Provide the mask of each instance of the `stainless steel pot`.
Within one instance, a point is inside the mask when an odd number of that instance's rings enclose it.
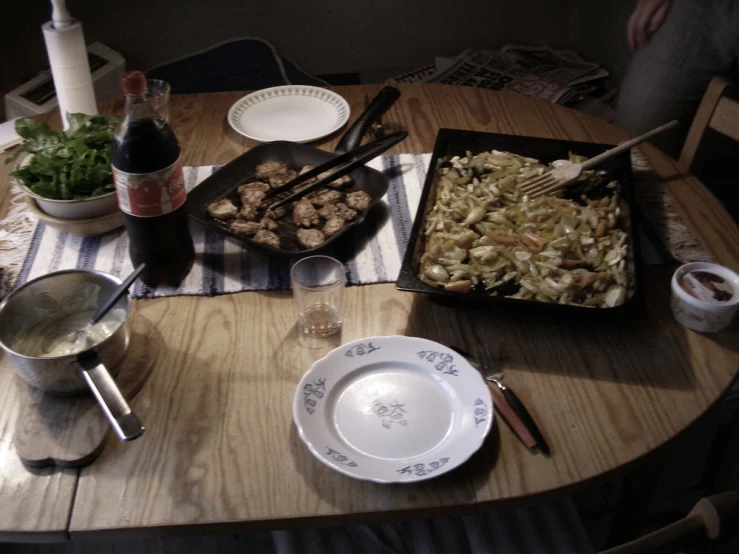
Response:
[[[40,357],[37,351],[29,350],[26,340],[30,331],[41,324],[62,320],[73,314],[97,309],[121,282],[117,277],[97,271],[79,270],[65,270],[44,275],[28,282],[13,292],[0,303],[0,344],[20,377],[33,386],[52,394],[74,394],[91,390],[116,433],[124,441],[138,438],[146,430],[128,405],[107,367],[117,372],[129,346],[130,336],[129,322],[130,304],[128,297],[121,298],[112,311],[121,315],[119,324],[107,338],[90,344],[81,352],[53,357]]]

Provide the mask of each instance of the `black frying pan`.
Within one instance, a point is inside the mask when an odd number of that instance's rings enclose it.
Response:
[[[194,188],[188,195],[187,208],[190,217],[206,227],[249,246],[274,254],[289,255],[313,253],[324,248],[350,229],[362,223],[370,210],[386,193],[389,185],[386,176],[380,172],[365,166],[360,167],[351,173],[352,185],[344,189],[346,192],[365,191],[371,198],[368,209],[361,212],[340,231],[327,239],[321,246],[311,249],[305,249],[295,239],[297,228],[289,216],[279,219],[280,227],[275,233],[280,237],[280,249],[257,242],[248,237],[232,233],[227,224],[208,216],[207,205],[226,196],[234,201],[238,196],[238,186],[253,180],[256,165],[266,162],[283,162],[291,169],[298,170],[306,165],[318,166],[358,146],[369,127],[394,104],[400,95],[399,90],[385,86],[342,137],[333,153],[302,144],[286,141],[277,141],[258,145],[225,165]]]

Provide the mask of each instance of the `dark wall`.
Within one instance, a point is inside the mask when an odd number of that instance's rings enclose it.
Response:
[[[354,0],[67,0],[67,6],[72,15],[82,21],[87,43],[100,42],[120,52],[127,60],[127,68],[148,69],[159,64],[237,37],[256,36],[270,41],[280,53],[313,74],[378,71],[387,68],[412,68],[431,63],[434,55],[453,56],[468,48],[497,48],[507,43],[536,44],[574,48],[602,63],[623,59],[623,55],[610,53],[625,51],[623,26],[633,1],[549,0],[378,0],[363,2]],[[47,65],[41,25],[50,19],[51,5],[48,0],[25,0],[21,2],[5,2],[0,20],[0,85],[27,80]]]

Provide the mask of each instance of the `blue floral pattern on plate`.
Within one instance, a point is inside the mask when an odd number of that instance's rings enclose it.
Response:
[[[380,349],[380,347],[375,347],[370,341],[367,345],[363,343],[353,346],[345,352],[345,356],[350,358],[355,356],[362,356],[370,354]]]
[[[484,423],[487,419],[488,409],[487,405],[483,399],[477,398],[474,403],[474,413],[475,427],[479,427],[480,424]]]
[[[404,475],[414,475],[418,477],[424,477],[434,472],[444,466],[449,461],[450,457],[444,457],[429,463],[418,463],[410,465],[398,470],[397,473]]]
[[[326,391],[326,382],[325,378],[318,378],[312,383],[305,384],[303,388],[303,400],[306,410],[310,415],[314,414],[319,400],[324,398]]]
[[[382,420],[382,426],[390,430],[394,424],[401,425],[407,428],[408,422],[405,415],[406,413],[405,405],[400,403],[396,400],[386,404],[379,400],[375,400],[372,407],[372,411]]]
[[[356,462],[352,461],[346,456],[342,454],[337,451],[330,448],[331,447],[326,446],[327,451],[326,454],[328,456],[337,463],[351,467],[358,467],[358,464]]]
[[[435,363],[434,368],[441,373],[454,376],[458,376],[458,371],[454,363],[454,357],[448,353],[429,351],[421,351],[417,353],[420,358],[431,363]]]

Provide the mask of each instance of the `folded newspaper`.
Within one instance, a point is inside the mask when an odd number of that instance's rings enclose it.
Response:
[[[484,50],[466,50],[455,58],[437,58],[436,63],[390,78],[387,83],[404,83],[419,82],[463,85],[502,91],[510,91],[558,104],[567,104],[599,91],[610,73],[597,64],[584,60],[573,50],[554,50],[548,47],[508,45],[498,51]],[[612,94],[613,90],[607,89],[605,94]]]

